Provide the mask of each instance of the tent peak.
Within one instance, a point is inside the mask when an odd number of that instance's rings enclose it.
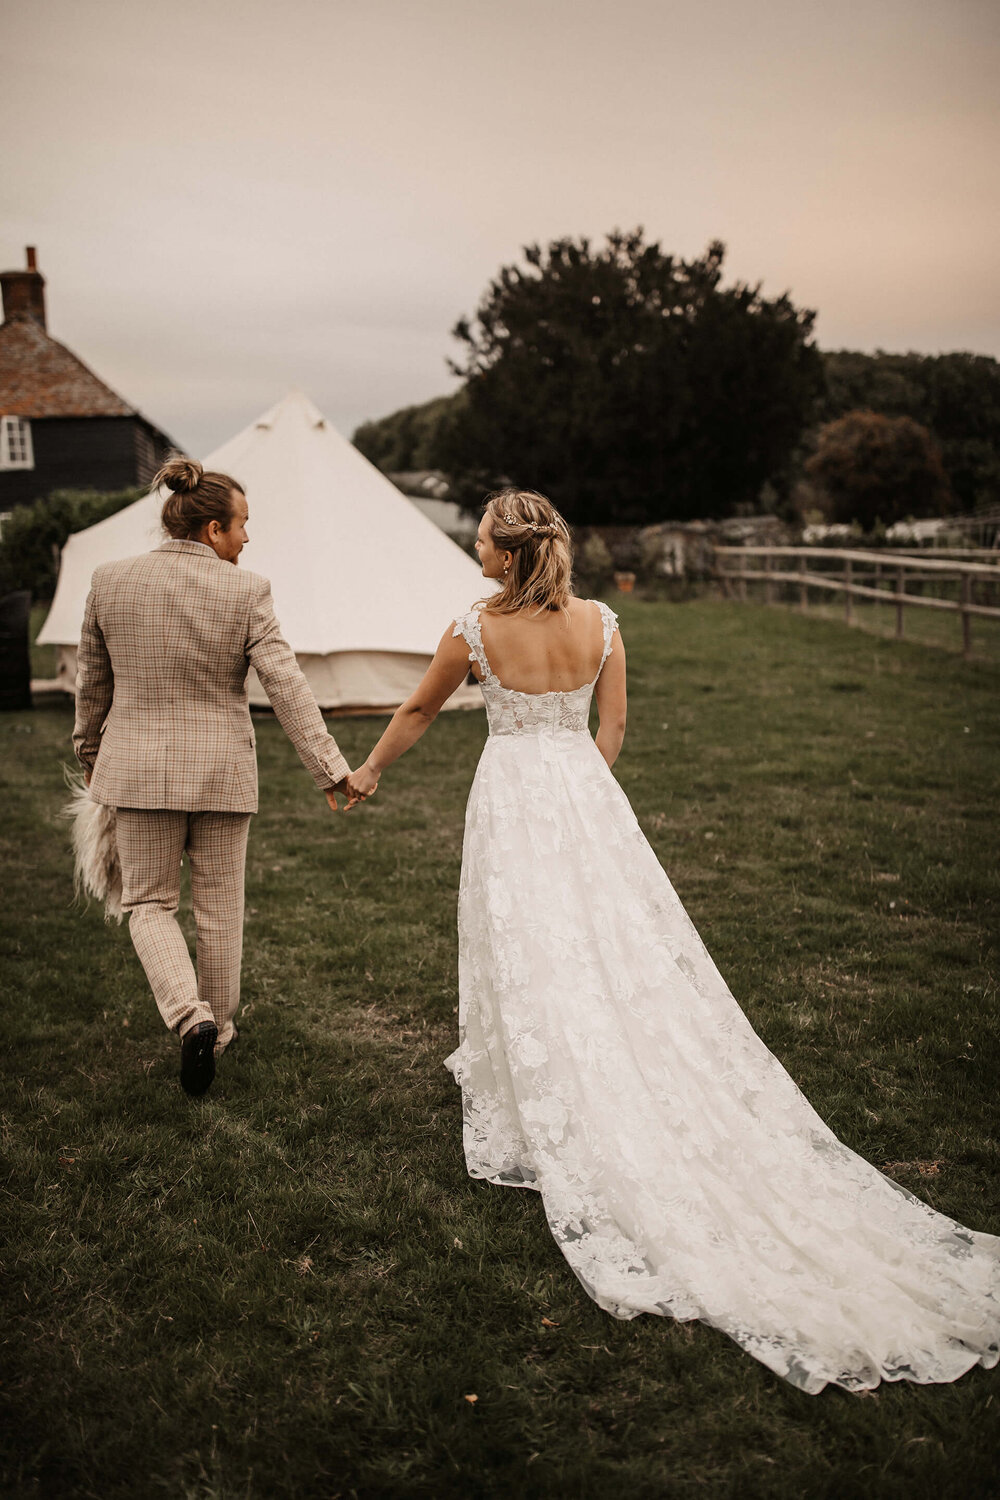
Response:
[[[485,590],[480,568],[355,448],[301,391],[292,391],[203,459],[204,468],[235,476],[249,498],[251,549],[239,561],[269,579],[282,630],[322,706],[395,707],[411,694],[433,656],[444,625],[466,611]],[[40,639],[71,652],[78,644],[93,568],[147,551],[161,541],[161,497],[153,493],[71,537],[64,549],[56,595]],[[477,687],[461,701],[482,701]],[[65,678],[70,682],[70,655],[65,654]],[[260,686],[252,687],[255,701],[262,701]]]
[[[268,430],[273,428],[282,416],[294,412],[299,415],[311,426],[322,429],[328,425],[326,418],[307,394],[300,387],[293,387],[287,394],[257,418],[253,425],[255,429]]]

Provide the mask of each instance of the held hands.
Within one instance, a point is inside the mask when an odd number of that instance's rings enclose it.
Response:
[[[378,776],[366,764],[324,791],[328,804],[333,812],[338,810],[337,793],[347,797],[345,811],[349,811],[359,802],[363,802],[377,790]]]
[[[331,810],[336,812],[339,806],[337,798],[339,793],[347,799],[345,811],[349,810],[359,800],[351,794],[347,778],[346,776],[332,786],[325,789],[324,794]]]
[[[380,773],[372,769],[368,761],[347,776],[347,786],[348,792],[353,802],[363,800],[374,794],[377,789]]]

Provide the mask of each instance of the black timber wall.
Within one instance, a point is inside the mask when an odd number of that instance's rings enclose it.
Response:
[[[33,469],[0,470],[0,510],[39,499],[57,488],[112,490],[148,484],[170,449],[165,438],[141,418],[132,417],[36,418],[30,422],[35,465]]]

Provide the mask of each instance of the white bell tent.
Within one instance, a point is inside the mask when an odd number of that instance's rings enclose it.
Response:
[[[204,460],[205,468],[230,474],[246,488],[249,542],[240,563],[270,579],[277,617],[322,708],[393,708],[406,699],[420,680],[447,624],[493,587],[483,579],[478,565],[428,519],[323,417],[304,393],[293,392]],[[56,594],[37,641],[58,646],[58,681],[70,692],[75,684],[77,649],[92,572],[98,565],[153,549],[165,539],[159,522],[164,494],[154,492],[88,529],[71,536],[63,550]],[[461,686],[447,704],[449,708],[482,703],[478,689]],[[247,681],[252,704],[268,702],[254,672]]]

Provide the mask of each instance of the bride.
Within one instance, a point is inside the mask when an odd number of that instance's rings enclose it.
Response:
[[[951,1382],[976,1364],[996,1365],[1000,1335],[1000,1238],[964,1229],[885,1177],[835,1138],[754,1031],[728,989],[646,840],[612,771],[626,729],[625,651],[609,606],[572,597],[569,530],[551,503],[536,493],[507,489],[488,499],[476,544],[485,578],[499,580],[499,591],[448,627],[424,680],[350,780],[353,796],[371,795],[383,770],[414,744],[471,668],[483,687],[490,731],[468,801],[459,902],[460,1046],[446,1061],[463,1091],[465,1161],[473,1178],[539,1190],[555,1240],[591,1298],[617,1318],[653,1313],[711,1323],[796,1387],[815,1394],[829,1383],[860,1392],[886,1380]],[[595,742],[588,730],[592,695],[601,724]]]

